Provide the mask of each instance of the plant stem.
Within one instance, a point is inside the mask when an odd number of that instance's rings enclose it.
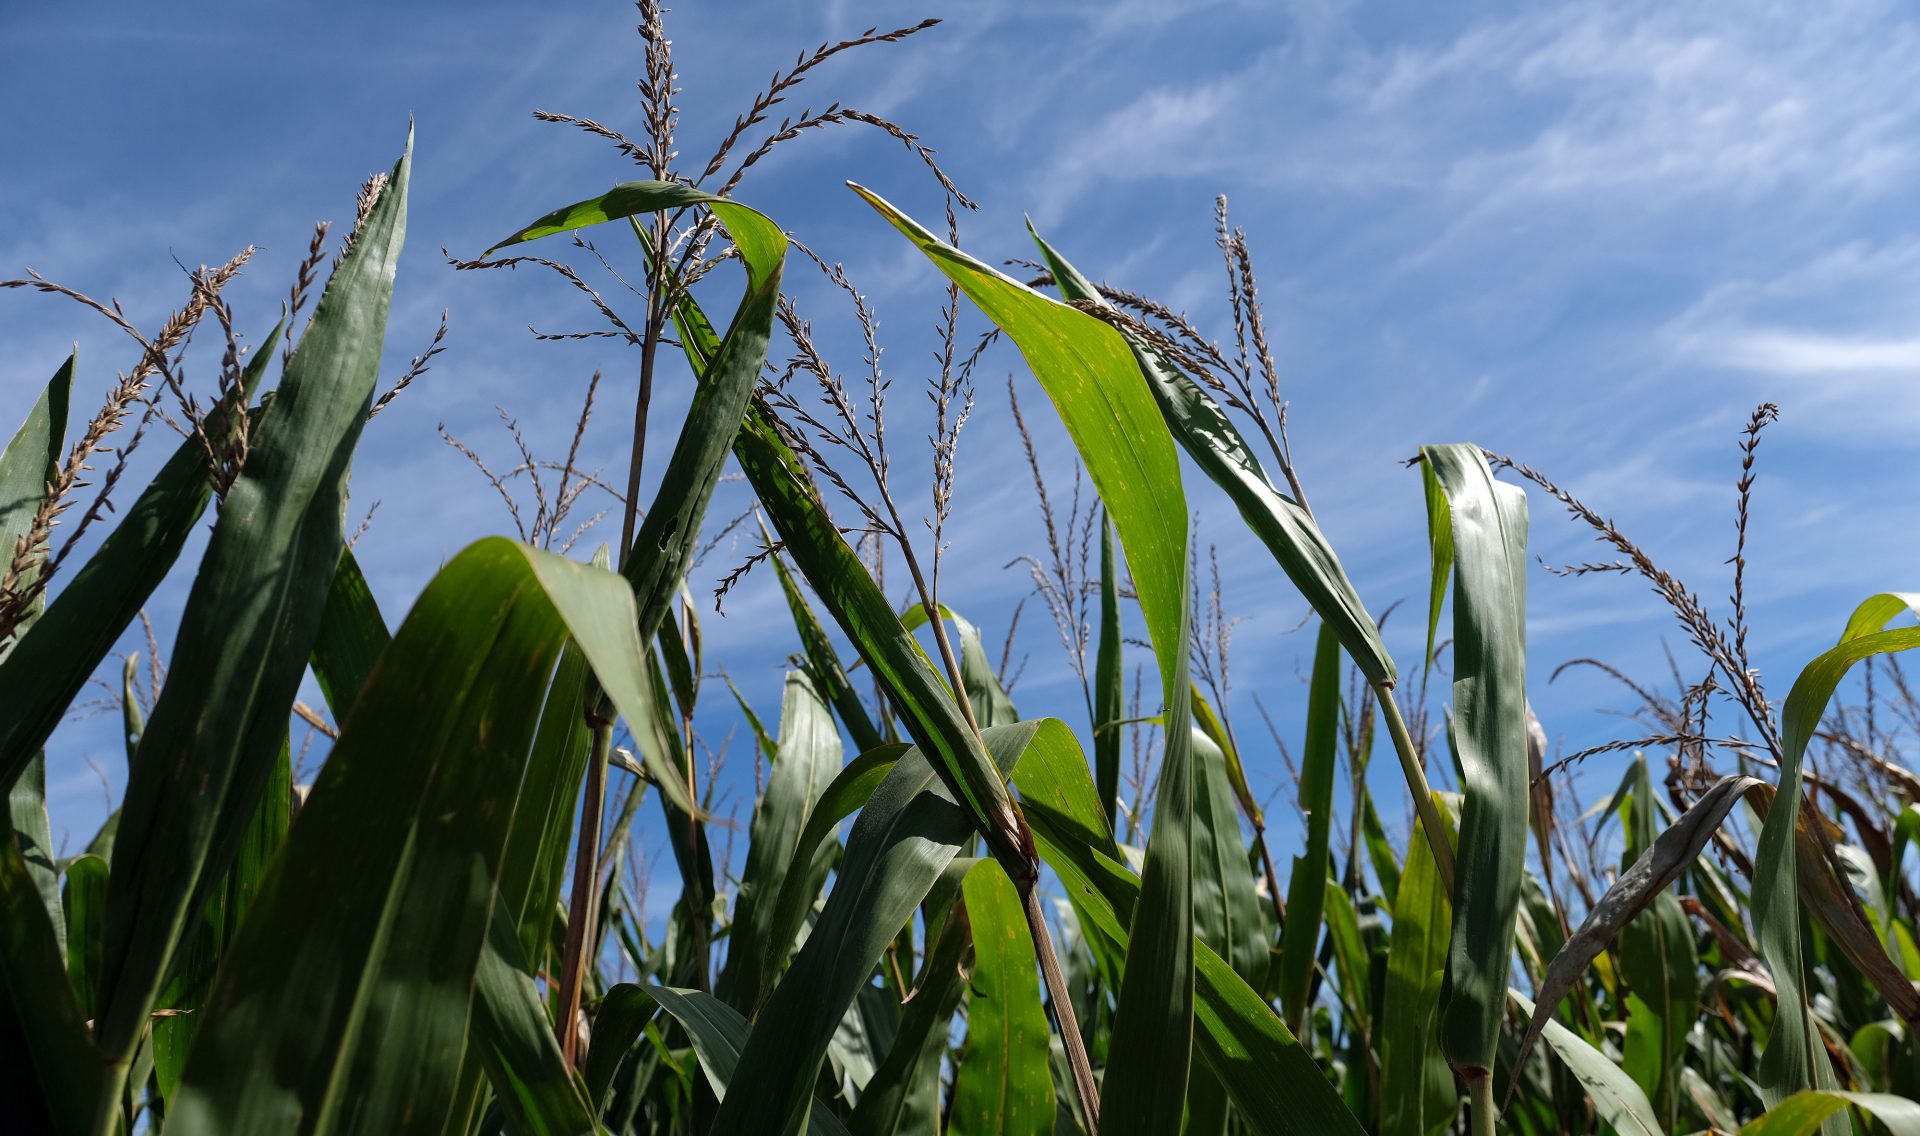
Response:
[[[613,727],[612,719],[597,713],[591,720],[592,733],[563,957],[558,1018],[556,1022],[557,1039],[569,1067],[577,1067],[577,1021],[586,966],[593,955],[591,941],[598,895],[597,883],[601,817],[604,802],[606,767]]]
[[[1471,1136],[1496,1136],[1496,1112],[1493,1097],[1493,1085],[1491,1072],[1482,1072],[1468,1080]]]
[[[131,1057],[104,1062],[92,1136],[114,1136],[126,1130],[121,1126],[124,1118],[121,1106],[131,1066]]]
[[[1374,684],[1379,696],[1377,700],[1414,800],[1421,828],[1425,831],[1439,877],[1450,903],[1454,890],[1455,867],[1453,851],[1432,796],[1418,753],[1389,686],[1382,684]]]
[[[1099,1131],[1099,1091],[1094,1081],[1090,1061],[1046,922],[1039,906],[1037,880],[1027,880],[1021,887],[1026,918],[1057,1025],[1060,1030],[1075,1088],[1091,1132]]]
[[[656,268],[650,289],[642,346],[641,368],[636,403],[621,539],[618,557],[620,567],[624,570],[631,549],[639,508],[638,501],[656,359],[666,317],[667,286]],[[655,214],[655,248],[662,248],[664,217]]]
[[[1271,903],[1277,927],[1285,927],[1285,901],[1280,890],[1275,866],[1267,839],[1264,823],[1256,822],[1254,826],[1255,843],[1261,854],[1269,890]]]

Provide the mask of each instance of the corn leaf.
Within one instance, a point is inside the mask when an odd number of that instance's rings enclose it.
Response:
[[[1300,780],[1300,807],[1309,824],[1303,856],[1294,857],[1288,890],[1286,923],[1282,933],[1279,990],[1289,1028],[1298,1033],[1306,1019],[1312,967],[1320,938],[1326,881],[1330,872],[1330,849],[1341,680],[1339,646],[1332,625],[1322,622],[1317,641],[1309,693],[1308,714]]]
[[[771,560],[790,610],[809,664],[858,750],[866,752],[886,743],[855,690],[832,644],[782,558],[776,554]]]
[[[1099,636],[1095,662],[1093,744],[1097,786],[1110,826],[1116,822],[1122,736],[1120,727],[1125,701],[1122,633],[1119,602],[1118,571],[1111,524],[1102,513],[1101,534]]]
[[[1906,1098],[1889,1094],[1811,1090],[1805,1090],[1785,1098],[1763,1115],[1741,1128],[1739,1136],[1812,1136],[1831,1118],[1851,1107],[1871,1115],[1892,1136],[1920,1136],[1920,1105]]]
[[[648,990],[663,1009],[681,1023],[692,1039],[703,1071],[715,1094],[724,1104],[750,1036],[748,1022],[738,1011],[702,991],[654,986]],[[814,1136],[841,1136],[848,1130],[823,1104],[809,1095],[808,1131]]]
[[[1238,813],[1224,749],[1207,733],[1196,727],[1192,733],[1196,761],[1194,850],[1195,866],[1195,934],[1231,964],[1236,973],[1253,985],[1263,984],[1270,961],[1269,918],[1264,918],[1246,848],[1242,840]]]
[[[125,1070],[187,925],[236,854],[284,737],[286,717],[306,665],[341,549],[340,519],[348,467],[377,379],[395,267],[404,237],[412,139],[320,300],[310,328],[294,352],[271,408],[252,431],[249,460],[227,493],[176,636],[172,665],[129,776],[110,881],[99,1044],[107,1059]]]
[[[1510,990],[1507,995],[1521,1010],[1535,1020],[1544,1021],[1544,1034],[1549,1046],[1585,1089],[1599,1115],[1622,1136],[1666,1136],[1652,1105],[1642,1090],[1622,1068],[1575,1033],[1550,1017],[1551,1008],[1544,1003],[1538,1008],[1521,994]]]
[[[1458,1111],[1452,1076],[1431,1044],[1451,934],[1451,905],[1426,840],[1410,839],[1404,871],[1400,874],[1389,941],[1388,960],[1380,1023],[1381,1136],[1425,1136]],[[1450,810],[1437,795],[1435,806],[1448,827],[1447,838],[1453,840]]]
[[[1357,1136],[1362,1130],[1312,1056],[1262,998],[1204,943],[1196,943],[1196,1053],[1225,1089],[1238,1112],[1255,1131],[1276,1136]],[[1014,777],[1042,859],[1058,875],[1086,936],[1098,943],[1094,954],[1116,960],[1128,958],[1129,928],[1141,900],[1141,881],[1126,867],[1106,821],[1082,751],[1063,723],[1046,719]]]
[[[337,724],[345,722],[358,693],[392,637],[351,548],[343,548],[334,574],[311,655],[312,670]]]
[[[1032,939],[1026,924],[1022,900],[1003,868],[990,859],[979,861],[967,875],[963,886],[974,946],[966,1042],[958,1061],[947,1132],[960,1136],[1044,1136],[1052,1132],[1055,1108],[1054,1088],[1049,1071],[1049,1029],[1042,1005]]]
[[[779,897],[788,874],[808,874],[814,851],[799,844],[810,814],[840,768],[841,742],[831,714],[810,675],[790,671],[784,686],[777,752],[760,805],[753,818],[746,864],[742,870],[729,938],[728,962],[715,988],[716,995],[744,1013],[752,1010],[760,999],[767,933],[773,924]]]
[[[566,1136],[598,1130],[588,1105],[585,1087],[569,1068],[554,1037],[552,1025],[537,985],[521,955],[517,929],[504,906],[496,905],[474,979],[472,1040],[496,1094],[515,1131],[530,1136]]]
[[[1178,1125],[1184,1107],[1193,1028],[1193,766],[1187,686],[1188,635],[1187,520],[1177,457],[1134,356],[1119,334],[1100,321],[1039,294],[943,242],[880,198],[855,185],[856,191],[934,262],[996,324],[1012,337],[1053,402],[1089,473],[1125,553],[1161,673],[1166,739],[1148,843],[1142,905],[1131,957],[1119,992],[1102,1098],[1102,1132],[1165,1132]]]
[[[1322,533],[1307,510],[1273,487],[1253,451],[1218,404],[1200,385],[1161,358],[1133,333],[1111,333],[1122,337],[1142,373],[1172,436],[1196,463],[1229,496],[1252,532],[1265,544],[1291,582],[1325,623],[1329,624],[1369,683],[1392,684],[1396,670],[1375,625]],[[1034,235],[1066,299],[1110,308],[1091,280]]]
[[[101,1068],[72,987],[66,979],[62,957],[41,896],[14,841],[0,839],[0,1091],[21,1131],[44,1131],[65,1136],[90,1132]]]
[[[861,755],[843,767],[823,791],[806,817],[805,827],[794,845],[794,861],[814,865],[806,873],[787,872],[783,877],[764,939],[760,995],[762,1000],[786,962],[806,914],[824,881],[825,867],[835,849],[829,839],[844,818],[866,805],[897,763],[912,747],[901,743],[889,743]]]
[[[1528,834],[1527,721],[1525,687],[1525,593],[1526,499],[1522,490],[1496,482],[1476,446],[1462,444],[1421,448],[1426,467],[1444,495],[1453,540],[1454,696],[1454,745],[1462,768],[1465,799],[1459,827],[1459,855],[1454,886],[1452,933],[1439,1034],[1440,1047],[1453,1068],[1465,1079],[1491,1076],[1507,990]]]
[[[938,1131],[941,1121],[941,1066],[947,1052],[949,1024],[968,986],[963,965],[973,942],[967,906],[961,902],[950,904],[910,999],[905,1007],[892,1047],[868,1084],[846,1125],[853,1136],[903,1136]]]
[[[642,721],[641,660],[630,587],[611,573],[493,538],[467,548],[435,575],[383,655],[224,960],[168,1120],[196,1131],[438,1131],[457,1099],[473,984],[488,931],[508,833],[524,785],[541,785],[558,771],[528,763],[533,744],[541,695],[569,634],[629,720]],[[392,1046],[416,1056],[405,1064],[386,1059]],[[419,715],[422,704],[443,707],[436,716]]]
[[[918,749],[901,756],[865,805],[848,838],[846,854],[834,886],[801,951],[756,1018],[733,1081],[739,1091],[728,1096],[714,1122],[718,1131],[792,1132],[803,1116],[814,1079],[843,1014],[900,928],[905,926],[974,826]],[[986,730],[984,744],[999,768],[1012,769],[1038,728],[1037,722]]]
[[[1777,993],[1776,1019],[1760,1062],[1760,1081],[1765,1101],[1775,1106],[1799,1090],[1816,1087],[1813,1057],[1821,1049],[1806,1002],[1797,893],[1796,820],[1801,810],[1801,770],[1805,751],[1836,687],[1853,664],[1870,656],[1920,647],[1920,628],[1870,632],[1852,620],[1844,640],[1808,664],[1796,680],[1782,708],[1780,778],[1773,805],[1761,830],[1754,866],[1753,919],[1759,951],[1773,977]]]

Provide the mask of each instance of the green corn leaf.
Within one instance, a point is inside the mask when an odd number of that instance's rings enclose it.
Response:
[[[899,619],[811,488],[796,458],[757,408],[735,440],[735,455],[795,563],[864,658],[901,715],[909,733],[999,857],[1017,864],[1026,858],[1018,816],[1002,780],[977,737],[962,716],[951,692]]]
[[[1621,973],[1644,1007],[1628,1036],[1623,1065],[1630,1070],[1644,1070],[1637,1080],[1655,1104],[1668,1128],[1674,1126],[1678,1067],[1685,1053],[1687,1035],[1698,1015],[1699,979],[1692,930],[1675,894],[1664,888],[1652,894],[1650,905],[1620,930],[1618,957]],[[1642,756],[1631,766],[1634,836],[1629,851],[1649,850],[1658,842],[1652,835],[1656,806],[1646,760]]]
[[[0,546],[10,563],[18,542],[27,535],[58,471],[66,426],[76,359],[71,354],[45,387],[23,423],[0,456]],[[16,842],[43,903],[59,951],[65,953],[65,921],[62,914],[58,868],[55,863],[45,797],[45,758],[36,748],[20,769],[0,760],[0,789],[6,790],[7,810],[0,822],[0,839]],[[6,657],[21,634],[35,623],[44,603],[37,599],[6,643],[0,643],[0,659]],[[26,587],[39,578],[38,565],[27,568],[17,586]]]
[[[1850,621],[1845,640],[1809,663],[1796,680],[1782,708],[1782,750],[1777,793],[1761,831],[1755,859],[1752,915],[1759,950],[1775,980],[1778,1007],[1775,1023],[1760,1062],[1760,1082],[1766,1102],[1775,1106],[1802,1089],[1818,1087],[1811,1077],[1820,1045],[1806,1006],[1806,988],[1802,963],[1795,832],[1801,808],[1801,770],[1805,751],[1836,687],[1852,665],[1866,657],[1920,647],[1920,627],[1870,632]]]
[[[1524,867],[1529,809],[1525,682],[1525,593],[1526,497],[1520,489],[1496,482],[1476,446],[1423,446],[1422,455],[1446,502],[1453,541],[1454,741],[1462,768],[1465,802],[1459,826],[1459,856],[1454,886],[1452,934],[1439,1035],[1440,1049],[1462,1079],[1490,1078],[1505,1002]]]
[[[473,1043],[500,1104],[513,1123],[513,1130],[526,1136],[569,1136],[598,1130],[588,1106],[585,1085],[570,1071],[554,1037],[553,1026],[537,985],[521,955],[516,926],[503,907],[496,905],[474,979],[473,1010]]]
[[[784,967],[806,913],[821,888],[834,847],[829,839],[841,821],[866,804],[910,746],[891,742],[859,756],[839,771],[807,814],[805,827],[794,846],[795,862],[808,862],[814,866],[806,873],[787,872],[783,878],[764,939],[760,996],[763,1000],[780,968]]]
[[[175,1012],[153,1021],[147,1047],[162,1097],[170,1100],[177,1084],[193,1037],[204,1017],[202,1011],[220,962],[258,891],[268,864],[283,842],[289,826],[292,787],[289,749],[284,734],[280,751],[235,856],[223,879],[202,905],[174,969],[160,995],[161,1007]]]
[[[596,1113],[603,1113],[609,1103],[609,1093],[619,1068],[641,1036],[657,1005],[652,996],[639,986],[629,983],[620,983],[609,988],[601,1000],[595,1015],[593,1031],[584,1072],[587,1091]]]
[[[1289,1028],[1298,1034],[1306,1020],[1313,963],[1320,938],[1325,887],[1330,871],[1333,792],[1337,751],[1341,672],[1338,641],[1330,624],[1321,623],[1309,691],[1308,715],[1300,781],[1300,806],[1309,823],[1304,855],[1294,858],[1288,891],[1287,920],[1282,933],[1279,989]]]
[[[886,743],[854,689],[832,644],[782,558],[776,554],[770,559],[787,601],[807,659],[858,750],[866,752]]]
[[[238,849],[285,732],[286,716],[305,669],[341,548],[340,519],[346,476],[378,375],[394,272],[404,235],[412,140],[318,303],[310,328],[295,351],[271,408],[252,432],[248,464],[228,492],[177,632],[172,665],[129,776],[110,883],[99,1045],[123,1076],[192,913],[203,902]]]
[[[1226,1090],[1236,1109],[1254,1131],[1275,1136],[1357,1136],[1362,1130],[1316,1062],[1264,1000],[1205,944],[1196,943],[1196,1053]],[[1085,935],[1098,943],[1094,954],[1114,959],[1128,958],[1129,926],[1141,901],[1141,882],[1123,863],[1078,743],[1064,724],[1048,718],[1025,753],[1015,779],[1043,861],[1058,875]]]
[[[1119,334],[1098,319],[1051,300],[952,247],[875,195],[855,185],[855,190],[926,255],[996,324],[1013,338],[1059,414],[1100,496],[1122,546],[1161,672],[1166,739],[1147,849],[1143,903],[1117,1005],[1102,1100],[1102,1132],[1166,1132],[1180,1124],[1193,1031],[1193,765],[1188,698],[1188,520],[1177,455],[1135,357]]]
[[[1869,1114],[1882,1125],[1891,1136],[1920,1136],[1920,1105],[1906,1098],[1889,1094],[1806,1090],[1782,1100],[1765,1114],[1741,1128],[1739,1136],[1809,1136],[1822,1130],[1824,1124],[1850,1107]]]
[[[50,927],[54,930],[56,947],[61,954],[65,954],[65,928],[61,910],[59,876],[45,801],[45,758],[37,754],[7,790],[6,828],[0,830],[0,840],[9,840],[18,846],[43,905]]]
[[[1380,1028],[1381,1136],[1427,1136],[1439,1123],[1450,1122],[1458,1108],[1453,1078],[1432,1043],[1451,932],[1451,905],[1427,842],[1414,834],[1396,893]],[[1435,803],[1452,842],[1451,813],[1436,794]]]
[[[1194,900],[1196,935],[1230,963],[1236,973],[1253,985],[1263,984],[1270,961],[1268,938],[1270,915],[1263,917],[1246,846],[1242,841],[1239,817],[1225,753],[1212,737],[1196,726],[1193,741],[1196,762],[1194,852],[1196,866]],[[1211,717],[1211,709],[1202,701],[1195,704]]]
[[[42,1131],[68,1136],[90,1133],[100,1078],[100,1063],[89,1036],[41,897],[17,846],[10,840],[0,839],[0,1099],[5,1099],[10,1121],[24,1131]]]
[[[710,342],[688,346],[690,360],[698,350],[702,362],[694,368],[701,380],[651,507],[647,510],[631,549],[622,551],[621,570],[635,589],[641,638],[651,639],[660,626],[692,556],[705,512],[764,362],[779,296],[787,242],[783,230],[758,211],[685,185],[652,181],[626,183],[596,197],[559,209],[502,240],[487,251],[559,233],[651,212],[704,206],[725,225],[746,270],[746,291],[723,338],[713,338],[712,325],[700,320]],[[675,765],[657,761],[649,750],[649,770],[662,790],[664,802],[687,816],[699,814]]]
[[[691,1037],[703,1071],[717,1098],[725,1102],[750,1039],[750,1026],[744,1016],[720,1000],[701,991],[654,986],[648,989],[664,1010],[681,1023]],[[814,1136],[843,1136],[847,1130],[830,1110],[809,1095],[808,1131]]]
[[[958,1062],[947,1132],[958,1136],[1047,1136],[1054,1126],[1054,1089],[1049,1070],[1049,1029],[1042,1005],[1032,939],[1026,924],[1022,900],[1003,868],[990,859],[978,862],[965,878],[964,893],[975,948],[966,1042]]]
[[[487,935],[509,828],[525,785],[541,785],[559,771],[531,764],[539,707],[562,646],[570,635],[630,721],[644,721],[643,660],[630,587],[614,574],[496,538],[478,542],[448,562],[427,586],[378,665],[223,962],[168,1120],[195,1131],[438,1131],[457,1099],[473,984]],[[405,1064],[388,1059],[396,1051],[415,1055]],[[435,715],[418,714],[420,704],[443,708]]]
[[[183,442],[104,539],[98,550],[71,578],[0,664],[0,780],[16,776],[49,736],[75,698],[173,564],[182,546],[197,524],[211,493],[204,457],[192,439]]]
[[[1250,530],[1265,544],[1294,586],[1335,633],[1369,683],[1392,685],[1395,668],[1376,627],[1330,545],[1305,509],[1273,487],[1250,448],[1222,409],[1200,385],[1161,359],[1132,333],[1107,332],[1123,341],[1132,353],[1171,434],[1194,461],[1233,501]],[[1034,235],[1066,299],[1110,308],[1091,280]]]
[[[358,693],[392,637],[350,547],[343,548],[333,576],[311,657],[312,670],[337,724],[344,724]]]
[[[840,769],[841,742],[831,714],[812,679],[802,672],[789,672],[784,686],[777,752],[760,806],[753,817],[746,863],[742,872],[729,935],[728,961],[714,993],[745,1014],[759,1002],[768,931],[772,927],[781,891],[789,874],[808,874],[814,851],[799,844],[811,812]]]
[[[947,1051],[949,1025],[967,987],[962,965],[972,940],[968,910],[964,903],[951,903],[910,1001],[906,1004],[893,1045],[867,1085],[846,1125],[853,1136],[903,1136],[938,1131],[941,1121],[941,1067]]]
[[[842,1017],[900,927],[905,926],[974,826],[918,749],[901,756],[863,809],[848,838],[846,855],[824,908],[788,972],[756,1018],[754,1032],[742,1053],[734,1084],[740,1091],[729,1095],[714,1122],[718,1131],[785,1133],[799,1122],[815,1076]],[[985,731],[985,746],[999,768],[1011,770],[1040,726],[1029,722]]]
[[[108,867],[107,861],[98,855],[84,854],[67,863],[65,871],[64,906],[68,974],[82,1014],[91,1019],[96,1004],[97,980],[100,964]]]
[[[1596,1112],[1622,1136],[1666,1136],[1654,1109],[1642,1090],[1621,1068],[1579,1036],[1549,1016],[1545,1018],[1544,1035],[1549,1047],[1581,1084],[1593,1102]],[[1533,1003],[1517,992],[1509,990],[1508,996],[1524,1013],[1539,1020],[1540,1016]]]
[[[992,667],[979,628],[943,604],[939,604],[942,617],[954,624],[961,644],[960,666],[962,682],[976,718],[982,727],[1013,724],[1019,720],[1019,714]],[[928,622],[924,607],[916,604],[901,615],[902,624],[910,633]]]
[[[1118,570],[1111,524],[1103,512],[1101,520],[1099,639],[1096,651],[1093,736],[1096,781],[1110,826],[1116,823],[1122,736],[1120,725],[1125,703],[1122,632],[1119,601]]]

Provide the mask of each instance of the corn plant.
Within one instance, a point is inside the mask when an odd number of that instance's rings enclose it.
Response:
[[[1218,209],[1233,333],[1227,348],[1150,296],[1098,283],[1042,239],[1024,282],[957,247],[964,194],[900,125],[841,105],[769,122],[775,106],[840,52],[908,39],[932,22],[823,45],[773,77],[698,171],[675,165],[679,84],[658,5],[642,0],[644,135],[542,111],[611,143],[648,175],[538,217],[459,269],[551,269],[638,355],[624,495],[580,469],[580,428],[563,463],[524,462],[504,478],[452,436],[513,506],[519,539],[485,538],[445,562],[395,626],[375,601],[341,520],[364,423],[425,372],[442,336],[383,394],[377,377],[407,215],[412,149],[370,182],[309,319],[300,319],[329,255],[320,226],[277,326],[249,353],[222,292],[252,255],[190,273],[188,302],[155,332],[45,276],[0,282],[77,302],[128,335],[137,358],[69,445],[76,358],[59,365],[0,456],[0,779],[10,786],[0,862],[0,1094],[9,1132],[1180,1133],[1915,1132],[1920,900],[1903,864],[1920,826],[1920,778],[1901,760],[1920,720],[1898,653],[1920,645],[1920,594],[1868,597],[1776,705],[1748,658],[1744,540],[1765,405],[1742,433],[1731,619],[1722,620],[1605,518],[1531,467],[1464,442],[1422,446],[1407,484],[1427,505],[1428,612],[1422,658],[1402,670],[1307,502],[1245,236]],[[946,282],[931,406],[932,508],[916,519],[892,473],[876,318],[855,283],[735,192],[774,146],[846,123],[885,130],[928,166],[947,204],[945,238],[863,187],[852,190]],[[1051,545],[1032,573],[1086,696],[1087,721],[1024,717],[979,625],[941,600],[944,542],[977,361],[1004,340],[1044,391],[1092,490],[1059,517],[1015,400]],[[1706,673],[1669,694],[1589,658],[1632,690],[1649,733],[1549,761],[1527,694],[1529,499],[1563,506],[1620,558],[1567,570],[1636,575],[1672,609]],[[709,675],[692,591],[715,487],[731,463],[752,488],[762,546],[716,588],[716,600],[763,564],[791,614],[793,655],[772,729],[744,696],[732,704],[764,765],[739,870],[714,853],[714,773],[699,768],[695,719]],[[1230,621],[1217,583],[1203,597],[1190,506],[1214,485],[1319,621],[1299,736],[1297,855],[1277,858],[1227,697]],[[55,855],[45,804],[46,746],[212,512],[165,669],[119,668],[129,778],[123,801],[80,855]],[[828,357],[787,286],[796,263],[850,302],[865,348],[853,380]],[[629,833],[648,795],[658,801],[682,891],[664,925],[645,916]],[[638,268],[631,316],[545,249],[611,232]],[[178,448],[79,564],[68,553],[98,523],[150,421],[178,426]],[[1669,753],[1662,799],[1647,756],[1632,758],[1617,791],[1585,810],[1566,778],[1587,757],[1635,749]],[[670,376],[695,392],[642,508],[652,391]],[[581,558],[560,523],[596,484],[620,502],[619,543]],[[214,392],[189,391],[179,358],[196,327],[221,351]],[[329,735],[318,776],[296,786],[293,737],[302,722]],[[110,456],[92,502],[58,535],[93,463]],[[1402,776],[1370,775],[1380,726]],[[524,473],[538,500],[529,526],[508,484]],[[905,608],[888,599],[883,563],[908,575]],[[1733,735],[1708,725],[1712,705],[1743,716]],[[971,352],[959,336],[965,312],[988,325]],[[310,672],[326,705],[299,701]]]

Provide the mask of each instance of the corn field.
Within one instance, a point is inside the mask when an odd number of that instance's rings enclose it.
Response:
[[[25,1133],[1308,1134],[1920,1134],[1920,895],[1905,856],[1920,827],[1920,775],[1908,767],[1920,706],[1898,654],[1920,645],[1920,592],[1865,596],[1779,697],[1748,658],[1744,535],[1760,440],[1777,411],[1763,404],[1739,433],[1731,607],[1717,613],[1604,516],[1519,459],[1441,439],[1404,458],[1427,519],[1395,552],[1430,566],[1420,657],[1392,657],[1378,625],[1392,598],[1360,595],[1308,503],[1247,242],[1218,208],[1230,317],[1211,335],[1154,297],[1104,285],[1033,231],[1028,259],[994,265],[958,247],[969,199],[902,125],[842,106],[790,115],[780,105],[840,53],[908,40],[934,21],[820,46],[774,76],[701,165],[678,162],[678,78],[658,4],[643,0],[640,129],[541,112],[616,149],[644,175],[540,216],[453,268],[578,297],[635,359],[633,379],[595,379],[568,454],[501,474],[449,435],[509,505],[515,530],[450,554],[404,613],[374,595],[354,555],[344,507],[362,428],[429,369],[441,337],[396,381],[379,378],[408,216],[413,144],[363,187],[344,238],[319,225],[275,325],[249,340],[223,293],[250,257],[189,273],[186,300],[157,330],[38,272],[0,282],[6,302],[67,305],[126,334],[134,360],[89,419],[71,406],[79,359],[6,408],[21,424],[0,456],[0,781],[11,786],[0,854],[0,1130]],[[1636,737],[1553,759],[1527,692],[1529,526],[1563,512],[1617,559],[1570,569],[1634,576],[1669,609],[1687,646],[1672,689],[1608,669],[1636,699]],[[757,165],[774,149],[824,129],[884,130],[947,206],[930,227],[858,184],[849,188],[945,290],[935,374],[891,420],[877,324],[857,283],[755,192]],[[979,414],[1024,439],[1051,548],[1029,562],[1086,717],[1023,717],[991,648],[1018,613],[955,612],[942,600],[946,524],[970,505],[954,471],[985,357],[1030,372],[1048,403]],[[1229,622],[1206,578],[1192,508],[1222,492],[1270,562],[1261,569],[1315,614],[1302,729],[1281,738],[1301,837],[1276,848],[1225,695]],[[83,852],[55,853],[45,795],[60,726],[106,673],[125,727],[126,792]],[[777,713],[717,688],[700,621],[748,578],[784,596],[789,665]],[[748,740],[757,781],[736,865],[693,721],[720,703]],[[589,474],[579,452],[594,397],[636,409],[622,489]],[[664,921],[646,917],[631,832],[657,808],[681,889]],[[816,274],[862,329],[855,359],[830,359],[790,284]],[[1048,496],[1027,424],[1052,413],[1072,445],[1088,491]],[[113,655],[162,586],[188,589],[183,615],[139,659]],[[645,453],[649,405],[668,386],[692,393],[670,452]],[[148,484],[120,484],[133,445],[160,419],[176,449]],[[1589,759],[1625,770],[1615,793],[1574,800],[1564,771]],[[750,518],[708,516],[716,484],[737,472],[756,499]],[[696,558],[735,528],[755,550],[718,580]],[[317,775],[295,784],[299,731],[326,737]],[[599,490],[618,502],[601,539],[580,502]],[[907,486],[892,461],[908,444],[931,484]]]

